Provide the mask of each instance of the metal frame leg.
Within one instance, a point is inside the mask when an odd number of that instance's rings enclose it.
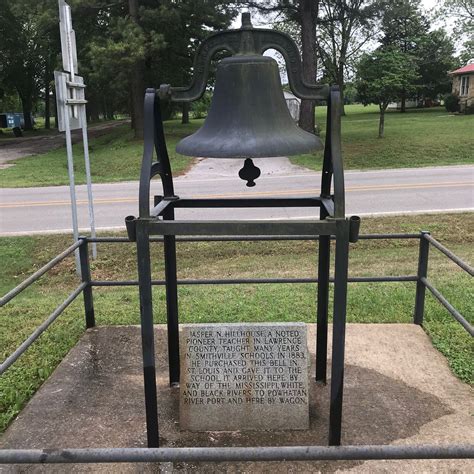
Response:
[[[421,280],[422,276],[426,278],[427,274],[429,254],[429,242],[423,236],[430,233],[426,231],[422,231],[420,235],[419,254],[418,270],[417,274],[418,278],[416,288],[414,315],[414,324],[421,325],[423,324],[424,314],[425,298],[426,288],[424,284]]]
[[[90,270],[89,259],[88,242],[86,237],[79,237],[83,244],[79,247],[79,253],[81,276],[81,281],[89,284],[84,288],[83,293],[85,316],[86,328],[91,328],[95,326],[95,314],[94,310],[92,288],[90,284],[91,279]]]
[[[349,248],[349,221],[345,220],[337,221],[336,240],[335,271],[334,296],[334,310],[333,335],[331,385],[330,404],[329,435],[329,445],[341,445],[341,432],[343,393],[344,365],[347,294],[348,260]]]
[[[165,270],[167,314],[168,352],[170,386],[179,386],[180,376],[179,336],[178,305],[177,278],[176,241],[175,236],[164,236],[164,248]],[[163,216],[164,220],[174,220],[174,209],[167,209]]]
[[[156,371],[155,366],[154,338],[153,317],[152,296],[151,273],[149,239],[149,231],[147,226],[147,222],[137,221],[136,232],[138,275],[139,281],[142,345],[145,399],[147,434],[148,447],[159,447],[158,415],[157,406]]]
[[[318,272],[317,309],[317,323],[316,346],[316,381],[326,384],[327,374],[327,350],[328,328],[329,291],[330,254],[330,236],[319,236]],[[326,217],[321,209],[321,220]]]

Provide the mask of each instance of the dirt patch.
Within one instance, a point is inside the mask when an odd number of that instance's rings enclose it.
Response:
[[[64,134],[59,132],[48,135],[4,140],[0,141],[0,169],[4,169],[15,165],[10,162],[24,157],[38,155],[45,153],[51,150],[65,146],[65,139]],[[117,120],[117,121],[94,125],[88,128],[88,139],[102,136],[112,129],[129,122],[129,120]],[[82,130],[74,130],[72,133],[72,141],[75,143],[82,141]]]

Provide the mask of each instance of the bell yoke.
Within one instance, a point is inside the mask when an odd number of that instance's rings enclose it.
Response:
[[[148,446],[159,447],[158,418],[153,324],[152,284],[150,254],[150,235],[162,236],[164,245],[168,342],[169,377],[172,388],[180,383],[178,303],[176,257],[176,235],[191,240],[290,240],[319,239],[318,264],[316,363],[315,381],[326,383],[330,271],[330,239],[335,238],[333,333],[329,427],[329,445],[340,445],[341,437],[348,260],[349,243],[357,240],[360,221],[358,217],[345,218],[344,179],[341,154],[340,123],[341,100],[338,88],[306,83],[303,79],[299,51],[293,40],[283,32],[253,28],[248,13],[243,13],[241,28],[212,34],[199,46],[195,57],[192,83],[187,87],[161,86],[159,90],[147,89],[144,104],[144,147],[139,190],[139,217],[127,216],[126,223],[129,239],[136,242],[139,283],[143,364]],[[251,159],[305,153],[324,148],[319,137],[300,129],[291,118],[284,99],[277,65],[274,59],[262,55],[268,49],[278,50],[285,59],[289,85],[294,94],[302,99],[327,101],[326,132],[320,191],[312,197],[295,197],[193,198],[179,198],[175,194],[160,109],[160,101],[191,102],[200,98],[205,91],[211,59],[219,51],[226,50],[231,55],[218,63],[215,88],[208,116],[200,130],[178,142],[177,152],[188,156],[244,159],[244,165],[238,175],[253,187],[260,172]],[[257,220],[175,220],[175,210],[187,208],[279,208],[291,210],[297,208],[319,208],[319,219]],[[156,175],[160,175],[164,195],[154,197],[154,206],[150,209],[150,181]],[[216,279],[215,284],[227,282]]]

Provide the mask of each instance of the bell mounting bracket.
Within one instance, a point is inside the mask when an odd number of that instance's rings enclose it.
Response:
[[[161,99],[177,102],[192,102],[198,100],[205,91],[212,57],[219,51],[227,51],[234,55],[262,55],[267,49],[274,49],[281,53],[285,60],[290,88],[299,99],[322,100],[328,100],[330,89],[328,85],[309,84],[303,80],[301,58],[296,44],[290,36],[285,33],[273,30],[253,28],[249,13],[242,13],[242,25],[240,29],[218,32],[205,39],[198,48],[193,65],[194,74],[190,85],[186,87],[173,87],[167,84],[161,85],[159,93]]]

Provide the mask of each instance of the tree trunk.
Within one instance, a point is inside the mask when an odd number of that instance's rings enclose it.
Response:
[[[46,57],[45,71],[44,84],[45,91],[44,102],[44,109],[45,129],[50,129],[50,76],[51,72],[50,69],[50,58],[48,54]]]
[[[187,102],[183,102],[182,107],[182,119],[181,123],[184,124],[189,124],[189,103]]]
[[[343,71],[338,71],[338,74],[337,83],[339,87],[341,99],[341,115],[343,116],[347,115],[345,114],[344,95],[344,78]]]
[[[26,131],[31,130],[33,130],[33,127],[31,119],[32,105],[32,99],[30,95],[24,96],[21,94],[19,94],[21,99],[23,115],[24,119],[24,125],[23,129]]]
[[[301,21],[302,60],[303,78],[307,83],[314,83],[316,79],[317,68],[316,57],[316,24],[319,2],[314,0],[299,0],[299,9]],[[299,126],[303,129],[314,134],[315,128],[315,101],[311,100],[301,100],[299,120]]]
[[[145,65],[143,60],[138,60],[133,66],[131,77],[131,83],[132,99],[134,115],[133,123],[134,125],[134,134],[135,138],[143,138],[143,128],[144,124],[143,109],[145,87],[144,76]],[[134,22],[138,24],[138,0],[128,0],[130,16]]]
[[[130,115],[130,120],[131,118],[130,125],[132,130],[136,129],[135,128],[135,114],[134,109],[133,96],[131,87],[131,83],[129,86],[129,89],[128,100]]]
[[[401,107],[400,111],[401,113],[405,113],[406,111],[406,91],[402,91],[401,98]]]
[[[386,106],[382,104],[379,105],[380,112],[379,127],[379,131],[378,138],[383,138],[384,136],[384,128],[385,110]]]
[[[56,103],[56,93],[54,87],[53,89],[53,99],[54,109],[55,125],[54,129],[58,129],[59,125],[58,117],[58,113]]]

